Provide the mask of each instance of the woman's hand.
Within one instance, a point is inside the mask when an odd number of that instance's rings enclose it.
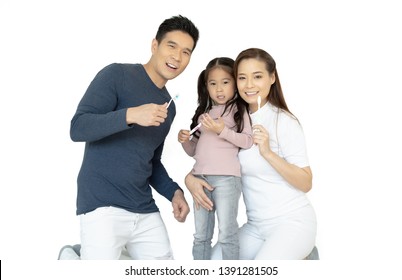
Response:
[[[200,205],[204,208],[209,211],[213,209],[213,205],[212,201],[208,198],[204,191],[204,188],[208,189],[209,191],[213,191],[214,188],[207,183],[206,181],[196,177],[190,173],[185,177],[185,182],[186,186],[192,195],[197,210],[198,209]]]
[[[266,129],[261,125],[253,125],[253,136],[254,144],[258,145],[260,154],[265,158],[271,153],[272,153],[269,142],[269,135]]]

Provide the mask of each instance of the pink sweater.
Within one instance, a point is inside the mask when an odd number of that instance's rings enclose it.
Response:
[[[237,108],[233,108],[229,113],[227,110],[222,118],[226,126],[219,135],[214,132],[207,130],[202,126],[198,129],[201,133],[199,138],[193,137],[191,141],[185,141],[182,145],[187,154],[195,159],[195,164],[192,171],[193,174],[202,175],[224,175],[241,176],[240,169],[240,164],[238,158],[239,148],[248,149],[253,145],[252,130],[248,114],[244,114],[244,127],[241,133],[236,132],[234,117]],[[213,118],[220,117],[224,109],[225,105],[216,105],[209,111],[209,115]]]

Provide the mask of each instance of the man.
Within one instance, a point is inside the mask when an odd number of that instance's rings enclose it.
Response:
[[[180,222],[184,222],[189,211],[182,189],[168,175],[161,161],[164,142],[176,114],[174,102],[167,106],[171,98],[165,86],[167,82],[182,73],[188,64],[199,37],[199,31],[189,19],[181,16],[174,16],[166,20],[161,24],[151,45],[152,55],[147,64],[110,64],[99,72],[91,83],[82,99],[72,120],[70,134],[73,141],[86,141],[83,162],[78,176],[77,213],[80,217],[81,231],[81,259],[119,259],[123,248],[126,248],[132,259],[174,259],[166,228],[153,198],[151,187],[172,202],[174,216]]]

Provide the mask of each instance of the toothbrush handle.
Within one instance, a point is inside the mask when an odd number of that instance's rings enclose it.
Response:
[[[173,100],[173,99],[172,97],[166,107],[166,110],[168,108]]]
[[[190,131],[190,135],[191,135],[201,127],[202,123],[200,123]]]

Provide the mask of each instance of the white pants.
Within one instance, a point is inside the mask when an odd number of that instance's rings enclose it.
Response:
[[[314,210],[309,204],[295,213],[281,217],[272,220],[268,220],[255,223],[249,221],[241,227],[239,231],[240,245],[240,259],[281,260],[301,260],[310,254],[315,245],[316,229],[316,218]]]
[[[132,259],[143,260],[164,260],[173,259],[173,256],[167,231],[159,212],[144,214],[133,213],[116,207],[101,207],[91,212],[80,215],[81,231],[81,259],[102,260],[119,259],[123,248],[126,247],[129,254]]]
[[[314,210],[311,205],[307,205],[296,212],[285,216],[263,221],[254,222],[249,219],[239,230],[240,252],[240,259],[245,260],[303,260],[311,253],[315,245],[315,241],[317,228],[316,216]],[[217,242],[212,251],[212,259],[217,260],[222,259],[221,247]]]

